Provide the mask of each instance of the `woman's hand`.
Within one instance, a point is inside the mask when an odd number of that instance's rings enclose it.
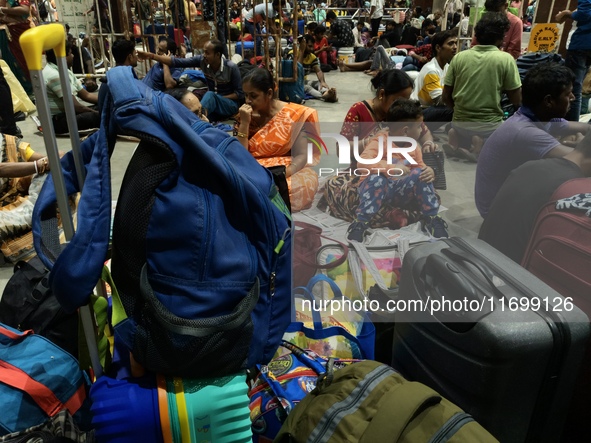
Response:
[[[422,170],[422,171],[419,177],[420,180],[425,183],[432,183],[435,179],[435,175],[434,171],[431,167],[427,166]]]
[[[240,122],[244,124],[250,124],[251,119],[253,110],[251,106],[247,104],[243,104],[240,108],[239,110]]]
[[[437,144],[431,140],[426,140],[428,141],[424,141],[422,145],[422,152],[426,153],[427,152],[435,152],[437,149]]]

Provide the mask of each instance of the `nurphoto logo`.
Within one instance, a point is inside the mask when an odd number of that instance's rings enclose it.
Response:
[[[409,154],[417,148],[417,142],[413,138],[404,136],[378,136],[378,149],[374,158],[363,158],[361,155],[358,136],[353,136],[352,144],[341,133],[320,133],[320,141],[309,137],[307,147],[307,163],[311,166],[314,162],[314,150],[318,149],[322,153],[321,145],[328,153],[324,140],[331,137],[336,140],[339,165],[344,167],[330,168],[319,168],[319,176],[338,175],[366,176],[372,174],[383,174],[394,177],[400,176],[405,173],[396,166],[402,164],[407,165],[411,164],[416,165],[415,159]],[[393,168],[371,168],[371,166],[381,162],[384,156],[387,160],[387,164]],[[351,151],[358,165],[366,165],[370,167],[351,168]],[[405,160],[400,160],[401,155]]]

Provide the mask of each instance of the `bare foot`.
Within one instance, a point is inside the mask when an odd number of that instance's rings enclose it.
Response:
[[[484,141],[481,137],[477,136],[473,136],[472,139],[472,152],[477,156],[478,156],[483,146],[484,142]]]
[[[341,59],[339,59],[338,62],[339,71],[342,72],[343,72],[347,71],[347,67],[345,65],[344,61]]]
[[[375,70],[373,70],[365,72],[366,74],[371,76],[373,77],[377,75],[379,71]]]
[[[456,130],[452,128],[451,128],[448,133],[448,137],[449,145],[451,145],[451,147],[455,149],[458,148],[459,144],[458,135]]]

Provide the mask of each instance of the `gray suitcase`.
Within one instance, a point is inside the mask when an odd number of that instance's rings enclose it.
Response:
[[[393,343],[393,366],[409,379],[421,382],[436,390],[466,411],[502,442],[558,442],[561,435],[576,377],[590,333],[588,318],[583,312],[523,268],[482,241],[454,238],[415,247],[405,255],[400,282],[400,300],[430,302],[445,299],[472,303],[468,310],[457,312],[453,308],[446,312],[423,312],[415,305],[406,312],[397,312]],[[589,433],[579,441],[591,441],[591,427]]]

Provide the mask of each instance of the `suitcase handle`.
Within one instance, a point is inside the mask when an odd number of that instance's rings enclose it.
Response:
[[[45,50],[53,49],[57,58],[61,58],[66,57],[65,33],[63,25],[55,23],[37,27],[30,29],[22,35],[19,41],[29,70],[42,70],[42,60],[41,55]]]
[[[442,279],[446,281],[454,290],[455,300],[461,300],[465,298],[469,300],[483,300],[478,295],[474,286],[462,273],[454,264],[439,255],[433,254],[428,256],[422,270],[420,279],[424,286],[426,295],[428,293],[430,299],[435,300],[442,300],[440,289],[442,286]],[[482,304],[482,310],[468,310],[464,311],[450,310],[443,310],[433,315],[440,321],[444,323],[448,323],[448,327],[459,333],[466,332],[476,323],[482,318],[488,315],[491,311],[488,304]]]
[[[495,275],[491,269],[480,261],[476,259],[466,257],[448,248],[441,251],[450,258],[456,261],[469,263],[479,270],[484,277],[487,282],[495,295],[500,299],[505,298],[503,293],[494,282]]]
[[[461,295],[476,299],[477,295],[471,282],[451,263],[441,256],[433,254],[428,257],[422,272],[421,278],[426,287],[430,289],[435,289],[441,286],[441,277],[453,285]],[[434,274],[440,277],[436,279],[430,277]]]

